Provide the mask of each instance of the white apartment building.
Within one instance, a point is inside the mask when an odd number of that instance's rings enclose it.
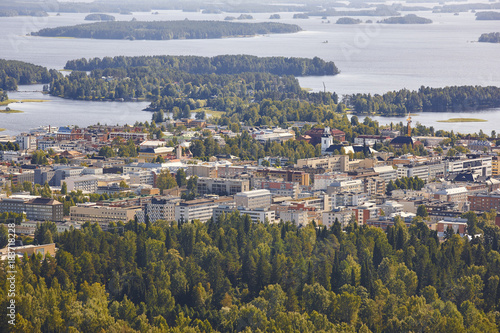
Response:
[[[195,220],[199,220],[202,222],[206,222],[213,216],[213,212],[214,208],[218,207],[219,203],[212,201],[214,200],[200,199],[195,200],[187,201],[181,203],[175,207],[175,220],[178,221],[182,219],[184,222]]]
[[[404,165],[397,165],[397,172],[398,178],[405,177],[417,177],[427,182],[431,181],[437,177],[444,175],[445,167],[443,163],[439,162],[439,163],[410,164]]]
[[[357,179],[353,180],[353,179],[348,178],[346,179],[340,180],[336,180],[329,185],[328,184],[327,191],[330,194],[334,193],[347,192],[358,192],[363,191],[364,185],[362,180],[361,179]]]
[[[214,208],[213,213],[214,220],[217,221],[218,217],[224,213],[226,214],[230,214],[237,210],[239,211],[240,215],[249,215],[249,216],[253,222],[258,222],[263,223],[267,221],[270,223],[274,223],[276,220],[276,212],[267,208],[245,209],[242,207],[236,207],[233,205],[221,205],[216,208]]]
[[[155,198],[153,197],[150,203],[146,205],[143,211],[137,213],[138,222],[142,223],[146,223],[146,216],[148,216],[150,222],[152,223],[158,220],[171,221],[175,221],[175,208],[181,201],[179,197],[163,198]]]
[[[81,190],[85,192],[93,193],[97,191],[98,187],[98,178],[95,176],[88,175],[86,176],[76,176],[65,178],[66,183],[68,192]]]
[[[465,171],[471,171],[476,174],[483,176],[492,176],[492,156],[487,156],[481,157],[480,155],[468,154],[466,158],[457,159],[455,158],[449,158],[444,161],[445,165],[445,174],[453,173],[457,173]]]
[[[259,208],[269,208],[271,204],[271,198],[272,196],[270,191],[265,189],[256,190],[241,192],[234,195],[234,198],[236,206],[240,206],[244,207],[249,210]]]
[[[307,225],[308,223],[308,215],[307,211],[299,210],[287,210],[289,211],[285,211],[281,212],[279,218],[285,222],[291,222],[298,226],[299,225]]]

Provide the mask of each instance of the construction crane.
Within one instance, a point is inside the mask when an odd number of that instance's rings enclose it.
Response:
[[[411,121],[412,123],[410,113],[408,113],[407,122],[407,128],[408,136],[411,136]]]

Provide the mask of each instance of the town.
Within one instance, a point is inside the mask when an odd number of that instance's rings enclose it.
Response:
[[[346,141],[346,132],[312,123],[293,124],[290,128],[254,127],[241,125],[241,133],[235,133],[229,127],[207,123],[204,119],[165,120],[152,130],[148,124],[125,126],[96,125],[85,128],[44,126],[16,136],[0,136],[0,183],[2,190],[0,201],[0,219],[7,223],[16,221],[16,233],[25,241],[18,241],[19,253],[34,253],[39,247],[54,255],[56,244],[37,244],[32,238],[40,224],[49,221],[55,223],[58,232],[81,228],[84,223],[98,223],[103,230],[113,230],[132,220],[148,224],[161,220],[176,223],[217,221],[222,215],[237,212],[248,216],[256,223],[291,223],[300,228],[309,224],[330,229],[337,223],[342,229],[353,223],[386,229],[399,221],[409,226],[419,216],[442,241],[454,235],[474,237],[475,227],[466,213],[494,213],[495,224],[500,225],[500,217],[495,213],[500,207],[500,171],[496,139],[478,138],[455,139],[451,146],[450,138],[442,136],[412,135],[411,119],[408,115],[408,123],[399,130],[384,128],[375,135],[358,135],[351,141]],[[320,150],[319,156],[294,160],[284,156],[266,156],[253,160],[244,160],[232,154],[232,149],[221,150],[227,141],[243,135],[260,145],[282,144],[288,141],[304,141]],[[223,153],[201,158],[199,151],[206,140],[218,146]]]

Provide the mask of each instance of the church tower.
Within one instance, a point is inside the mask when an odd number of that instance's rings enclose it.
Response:
[[[333,136],[331,135],[331,131],[329,127],[325,127],[324,132],[321,137],[321,151],[322,155],[324,155],[326,151],[333,143]]]

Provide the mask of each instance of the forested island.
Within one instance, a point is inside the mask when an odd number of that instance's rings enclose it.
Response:
[[[359,94],[350,95],[345,97],[344,103],[353,108],[354,112],[362,114],[403,115],[414,112],[453,112],[474,111],[500,107],[500,88],[491,86],[486,87],[476,86],[456,86],[441,88],[422,87],[417,91],[411,91],[404,89],[397,91],[389,92],[383,95]]]
[[[11,91],[17,90],[18,84],[24,85],[38,83],[50,83],[52,78],[53,77],[58,75],[57,71],[51,70],[50,72],[44,67],[31,64],[19,61],[11,60],[6,60],[0,59],[0,89]]]
[[[188,39],[200,39],[229,37],[250,36],[274,33],[292,33],[301,31],[300,27],[296,25],[272,22],[252,23],[238,23],[219,21],[193,21],[183,20],[181,21],[159,21],[147,22],[135,21],[101,22],[71,26],[52,28],[46,28],[31,34],[35,36],[55,37],[93,38],[98,39],[122,39],[155,40]]]
[[[378,23],[389,24],[429,24],[433,22],[432,20],[426,18],[420,17],[414,14],[408,14],[408,15],[401,17],[392,17],[384,19],[385,20],[378,21]]]
[[[476,13],[476,20],[500,20],[500,12],[486,11],[488,12],[480,12]]]
[[[115,21],[115,17],[111,15],[105,14],[99,14],[95,13],[97,14],[90,14],[85,17],[85,20],[90,21]]]
[[[348,17],[341,17],[343,18],[339,18],[336,22],[336,24],[360,24],[362,22],[361,20]]]
[[[274,14],[270,15],[269,19],[281,19],[281,16],[278,14]]]
[[[478,40],[480,42],[499,43],[500,43],[500,32],[494,32],[490,33],[485,33],[480,36]]]
[[[330,8],[325,10],[319,11],[308,12],[307,15],[312,16],[322,16],[320,17],[327,16],[396,16],[401,14],[398,11],[386,5],[379,5],[374,9],[352,10],[345,10],[339,11],[334,8]]]
[[[307,19],[310,17],[307,14],[303,13],[298,13],[293,15],[293,19]]]

